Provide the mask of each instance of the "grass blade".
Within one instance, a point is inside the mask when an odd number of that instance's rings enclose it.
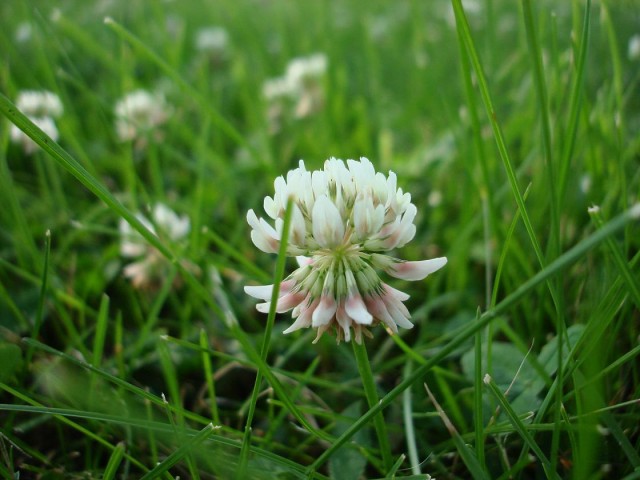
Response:
[[[484,382],[499,403],[502,409],[507,415],[513,426],[532,451],[534,452],[543,465],[548,478],[560,478],[552,467],[550,461],[542,451],[526,428],[505,397],[499,389],[491,377],[487,374],[484,379]]]
[[[142,477],[141,480],[150,480],[158,477],[167,471],[184,457],[190,453],[193,449],[209,438],[212,432],[216,428],[210,423],[185,443],[177,450],[170,455],[164,460]]]

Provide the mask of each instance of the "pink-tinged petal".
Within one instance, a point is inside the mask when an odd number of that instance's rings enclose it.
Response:
[[[368,297],[366,300],[366,304],[368,309],[374,316],[378,320],[383,322],[393,333],[397,333],[397,326],[390,314],[388,312],[383,302],[380,298],[376,296],[377,297]]]
[[[303,267],[307,265],[310,265],[313,261],[311,257],[308,257],[300,255],[296,256],[296,260],[299,266],[299,267]]]
[[[413,324],[409,320],[409,313],[401,302],[385,302],[385,306],[390,315],[395,323],[399,326],[403,328],[409,329],[413,328]]]
[[[335,314],[337,309],[337,303],[335,299],[331,296],[327,295],[328,296],[323,295],[320,302],[317,307],[313,313],[312,320],[312,326],[317,327],[328,324],[331,321]]]
[[[304,295],[300,293],[296,293],[294,294],[288,293],[278,299],[276,306],[276,313],[282,313],[287,312],[304,300]],[[270,308],[271,302],[264,302],[266,303],[257,304],[256,309],[262,313],[268,313]]]
[[[359,324],[369,325],[372,323],[373,319],[372,315],[368,312],[364,303],[361,296],[358,294],[356,295],[350,295],[347,299],[345,303],[345,309],[348,316],[355,322]]]
[[[319,302],[319,299],[316,299],[305,308],[301,310],[299,315],[294,323],[289,327],[282,333],[287,334],[302,328],[307,328],[311,326],[312,320],[312,316]]]
[[[329,199],[325,194],[317,198],[312,212],[313,236],[320,246],[326,248],[331,248],[337,246],[342,243],[345,231],[345,227],[338,209]]]
[[[279,249],[279,241],[273,240],[272,238],[264,236],[261,231],[255,230],[251,230],[251,237],[252,241],[257,248],[266,253],[277,253]]]
[[[420,261],[406,261],[395,263],[390,266],[386,270],[391,276],[405,280],[414,281],[423,279],[427,276],[443,267],[447,262],[446,256],[433,259]]]
[[[383,283],[382,288],[384,289],[385,295],[385,296],[389,295],[401,302],[403,302],[409,299],[410,297],[409,295],[388,285],[388,284]]]
[[[277,302],[276,311],[278,313],[283,313],[293,308],[302,302],[305,298],[305,294],[301,293],[288,293],[279,298]]]

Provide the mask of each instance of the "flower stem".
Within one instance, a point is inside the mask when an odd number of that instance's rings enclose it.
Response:
[[[368,404],[371,409],[378,405],[379,400],[373,375],[367,353],[365,344],[352,341],[353,348]],[[373,417],[373,423],[377,435],[385,472],[389,471],[393,463],[391,450],[387,433],[386,426],[382,412]]]

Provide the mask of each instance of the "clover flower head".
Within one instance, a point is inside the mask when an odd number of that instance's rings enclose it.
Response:
[[[640,59],[640,34],[634,34],[630,39],[628,45],[628,58],[631,60],[636,60]]]
[[[37,151],[40,147],[34,141],[15,125],[11,125],[10,132],[10,138],[12,142],[21,145],[24,151],[28,155],[30,155]],[[50,117],[47,116],[43,117],[31,117],[30,120],[56,142],[59,138],[59,132],[54,120]]]
[[[292,59],[287,65],[286,76],[290,84],[299,88],[303,88],[310,83],[318,81],[326,73],[328,61],[326,55],[322,53],[316,53],[306,57],[300,57]]]
[[[361,342],[363,334],[370,336],[369,327],[382,323],[391,333],[397,333],[398,327],[411,328],[410,315],[403,302],[410,297],[382,281],[377,272],[381,270],[394,277],[411,281],[420,280],[447,264],[446,257],[420,261],[405,261],[388,255],[389,251],[404,246],[414,237],[416,230],[414,222],[417,210],[409,194],[398,188],[396,175],[391,170],[387,176],[377,171],[368,159],[342,161],[332,158],[325,162],[323,170],[308,171],[302,160],[297,168],[276,179],[274,196],[264,198],[264,210],[273,221],[273,225],[250,210],[247,215],[253,243],[265,253],[277,253],[280,247],[286,209],[289,198],[294,203],[286,253],[297,258],[299,267],[281,283],[276,308],[277,313],[291,311],[295,321],[284,333],[310,327],[317,329],[316,342],[325,331],[335,327],[337,340]],[[257,305],[257,310],[264,313],[269,311],[273,285],[244,287],[246,294],[265,301]]]
[[[307,117],[321,110],[324,103],[324,94],[322,79],[326,73],[328,62],[326,55],[322,53],[317,53],[304,57],[298,57],[291,60],[288,64],[284,75],[266,80],[263,85],[263,95],[268,104],[267,116],[270,124],[270,130],[274,132],[278,131],[283,118],[289,117],[297,119]]]
[[[44,91],[27,90],[19,92],[16,102],[17,108],[23,112],[26,116],[39,118],[46,117],[56,118],[61,116],[64,111],[63,105],[58,95],[49,91]]]
[[[20,91],[16,100],[16,107],[51,138],[56,142],[59,138],[59,132],[54,119],[61,116],[64,110],[62,103],[58,95],[49,91],[24,90],[26,91]],[[10,138],[12,142],[21,145],[25,153],[29,155],[38,150],[39,146],[21,130],[16,125],[11,125],[10,132]]]
[[[116,104],[114,111],[116,119],[115,127],[118,138],[122,141],[129,141],[138,139],[144,137],[147,133],[152,131],[157,127],[165,123],[169,116],[170,110],[163,95],[150,92],[142,89],[138,89],[122,97]]]
[[[130,279],[135,288],[145,288],[151,285],[165,274],[168,266],[166,259],[122,218],[119,224],[119,229],[121,241],[120,252],[123,257],[130,258],[135,260],[127,265],[124,269],[124,276]],[[161,238],[165,238],[174,243],[178,243],[186,238],[190,230],[190,219],[186,216],[179,216],[164,204],[158,203],[153,208],[151,212],[152,221],[139,213],[135,215],[145,227]]]
[[[222,27],[216,26],[209,26],[198,30],[195,35],[195,46],[198,51],[203,52],[210,53],[217,56],[226,54],[229,42],[229,36],[227,30]]]

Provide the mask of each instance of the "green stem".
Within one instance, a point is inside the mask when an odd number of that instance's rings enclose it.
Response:
[[[380,402],[377,392],[376,387],[366,349],[364,344],[353,341],[352,343],[355,357],[357,362],[359,372],[361,376],[365,393],[369,407],[372,408],[376,407]],[[389,471],[393,464],[392,455],[383,414],[380,412],[373,417],[374,427],[377,435],[382,457],[385,472]]]

